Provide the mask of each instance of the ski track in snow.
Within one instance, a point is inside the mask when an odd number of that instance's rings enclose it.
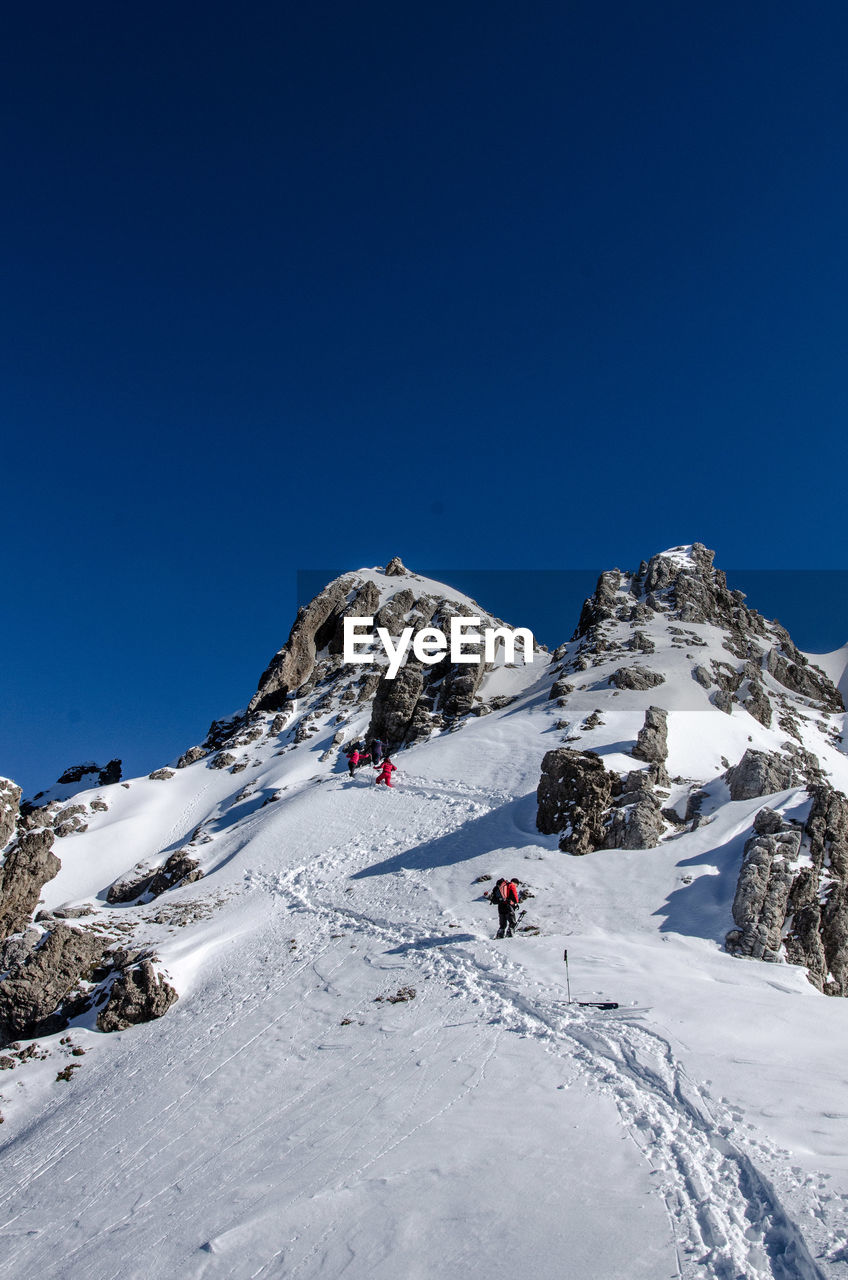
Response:
[[[825,1272],[813,1258],[791,1209],[734,1132],[733,1114],[690,1079],[670,1045],[635,1009],[606,1014],[564,1004],[553,986],[533,979],[522,959],[522,941],[496,946],[459,928],[456,939],[433,931],[433,914],[398,892],[398,876],[419,878],[427,895],[426,873],[416,869],[415,852],[520,799],[512,792],[406,774],[397,792],[360,788],[364,822],[348,840],[327,844],[319,855],[282,870],[262,851],[243,875],[242,897],[265,903],[261,948],[269,952],[262,983],[245,983],[218,962],[214,1003],[200,993],[179,1015],[198,1027],[184,1058],[178,1058],[154,1026],[136,1030],[153,1056],[133,1064],[133,1038],[118,1042],[111,1073],[127,1082],[123,1090],[100,1088],[76,1100],[70,1121],[51,1133],[48,1113],[21,1130],[7,1151],[0,1242],[8,1265],[23,1274],[104,1280],[158,1277],[307,1280],[347,1271],[343,1223],[334,1214],[313,1230],[297,1224],[303,1203],[346,1193],[379,1164],[476,1093],[511,1035],[528,1040],[560,1064],[569,1089],[581,1081],[612,1102],[665,1204],[680,1280],[820,1280],[847,1272],[838,1256]],[[268,1118],[260,1108],[247,1123],[226,1126],[227,1162],[221,1166],[219,1141],[191,1144],[192,1100],[206,1093],[233,1107],[231,1077],[242,1059],[285,1053],[287,1023],[303,1012],[305,983],[337,1001],[348,996],[343,980],[353,952],[382,982],[416,986],[417,1057],[439,1063],[428,1075],[401,1057],[384,1058],[378,1038],[342,1041],[338,1023],[316,1018],[316,1047],[328,1060],[275,1102],[274,1121],[288,1120],[286,1195],[279,1195],[277,1154],[257,1165],[255,1152]],[[208,1185],[208,1217],[234,1225],[218,1231],[199,1251],[186,1246],[174,1273],[172,1236],[184,1186]],[[61,1263],[55,1264],[56,1234],[44,1229],[32,1207],[40,1188],[69,1167],[78,1186]],[[143,1112],[133,1135],[120,1127],[120,1109],[153,1061],[170,1100],[158,1112]],[[260,1261],[250,1244],[269,1221],[291,1223],[284,1245]],[[361,1082],[361,1108],[348,1120],[349,1097],[339,1086],[334,1051],[345,1047],[344,1076]],[[409,855],[407,869],[352,880],[394,852]],[[80,1161],[96,1134],[113,1128],[121,1137],[97,1148],[97,1165],[83,1173]],[[341,1010],[352,1025],[375,1012],[370,990]],[[202,790],[180,815],[168,838],[183,839],[200,807]],[[236,850],[243,849],[261,822],[258,813],[244,819]],[[456,1050],[443,1055],[447,1030],[471,1026]],[[299,935],[290,969],[276,962],[293,930]],[[111,1241],[119,1242],[126,1260],[114,1271],[105,1262]],[[333,776],[320,784],[328,791],[349,788],[346,780]],[[359,1280],[366,1275],[352,1252],[349,1274]],[[380,1089],[369,1096],[367,1081],[380,1075]],[[391,1131],[380,1119],[393,1102]],[[457,1011],[454,1021],[444,1021],[448,1000]]]
[[[351,854],[363,854],[361,843],[342,854],[322,858],[262,880],[263,887],[329,929],[345,922],[390,949],[405,948],[421,978],[458,990],[489,1012],[491,1021],[508,1031],[536,1038],[549,1052],[575,1060],[592,1085],[613,1097],[630,1136],[658,1178],[677,1248],[679,1273],[683,1280],[708,1272],[719,1280],[823,1280],[824,1274],[810,1254],[798,1227],[782,1206],[774,1188],[730,1137],[729,1116],[717,1119],[712,1105],[675,1059],[668,1041],[623,1013],[618,1016],[593,1015],[571,1005],[564,1014],[554,1003],[522,994],[514,984],[521,967],[501,951],[482,963],[466,943],[443,948],[427,946],[428,934],[414,925],[355,910],[326,896],[343,872],[351,873]],[[445,821],[462,801],[507,798],[475,788],[408,779],[404,786],[405,797],[417,792],[428,804],[426,828],[418,833],[422,840],[445,828]],[[439,818],[433,812],[438,801],[444,806]],[[265,1266],[252,1275],[271,1274]]]

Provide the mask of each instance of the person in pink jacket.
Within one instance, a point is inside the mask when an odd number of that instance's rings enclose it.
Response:
[[[383,783],[388,787],[392,787],[391,778],[392,772],[397,771],[395,767],[388,757],[382,762],[375,780],[377,784]]]
[[[360,752],[355,747],[348,757],[349,769],[350,778],[354,777],[355,770],[358,766],[360,761]]]

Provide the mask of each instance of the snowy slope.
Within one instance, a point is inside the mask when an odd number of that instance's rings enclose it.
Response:
[[[56,842],[63,869],[44,889],[45,907],[87,902],[107,926],[155,949],[181,996],[163,1020],[106,1036],[85,1016],[70,1032],[80,1068],[68,1083],[54,1078],[70,1050],[57,1036],[44,1039],[46,1053],[1,1076],[4,1154],[0,1186],[0,1261],[18,1277],[432,1277],[460,1269],[465,1276],[626,1277],[848,1277],[845,1227],[848,1003],[820,996],[800,968],[735,959],[723,951],[742,848],[762,799],[731,803],[720,773],[752,744],[772,749],[781,735],[736,706],[728,717],[691,678],[692,658],[721,653],[721,637],[706,624],[686,626],[705,645],[673,647],[659,618],[642,664],[663,669],[662,705],[670,709],[670,773],[682,778],[669,803],[706,782],[705,824],[647,849],[568,857],[534,827],[542,755],[566,738],[602,753],[609,767],[634,768],[627,752],[658,690],[620,692],[607,681],[620,656],[576,672],[565,709],[549,699],[552,683],[581,647],[486,677],[515,702],[396,755],[398,786],[388,793],[361,774],[351,781],[333,743],[340,708],[332,701],[311,723],[315,735],[296,743],[296,720],[325,697],[321,690],[293,702],[284,728],[265,715],[262,736],[235,751],[248,766],[236,776],[200,760],[163,781],[140,779],[82,794],[106,802],[84,833]],[[139,861],[155,862],[188,843],[206,878],[144,904],[108,906],[104,889]],[[478,876],[516,875],[532,893],[525,918],[541,932],[494,942],[495,917]],[[812,715],[805,731],[836,786],[846,787],[848,761]],[[565,947],[574,998],[619,1000],[621,1009],[607,1013],[567,1002]],[[769,799],[771,806],[800,817],[808,797],[800,788]],[[364,734],[370,709],[351,706],[344,732]],[[388,1002],[406,987],[415,998]],[[604,724],[584,727],[596,709]]]

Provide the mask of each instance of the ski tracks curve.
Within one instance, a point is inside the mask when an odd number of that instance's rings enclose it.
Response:
[[[285,896],[292,910],[305,913],[329,933],[344,923],[385,949],[403,954],[421,978],[434,980],[465,996],[481,1022],[498,1022],[504,1030],[536,1038],[548,1052],[569,1060],[591,1087],[613,1098],[626,1131],[651,1168],[666,1207],[677,1253],[680,1280],[709,1276],[719,1280],[827,1280],[811,1253],[798,1224],[783,1206],[775,1187],[733,1137],[733,1116],[728,1109],[714,1102],[687,1074],[665,1037],[623,1012],[619,1017],[605,1018],[522,989],[522,966],[480,941],[445,940],[440,946],[415,922],[393,918],[386,901],[379,902],[378,914],[338,899],[338,874],[367,853],[361,841],[352,839],[346,850],[328,849],[324,858],[274,874],[255,872],[253,878],[267,891]],[[448,824],[456,822],[457,788],[427,786],[429,798],[444,802]],[[477,808],[482,795],[461,795]],[[503,796],[488,796],[489,804],[503,804]]]

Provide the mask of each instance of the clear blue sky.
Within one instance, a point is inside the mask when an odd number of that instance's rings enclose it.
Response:
[[[212,718],[243,704],[292,621],[299,567],[376,564],[399,552],[409,564],[534,570],[630,567],[662,547],[698,539],[717,549],[719,564],[764,570],[845,569],[846,312],[848,308],[848,8],[844,4],[748,3],[438,3],[59,4],[51,1],[5,14],[2,106],[2,549],[6,605],[0,636],[0,768],[33,789],[79,758],[120,754],[133,771],[152,767],[200,738]],[[831,606],[802,640],[811,646],[832,627]]]

